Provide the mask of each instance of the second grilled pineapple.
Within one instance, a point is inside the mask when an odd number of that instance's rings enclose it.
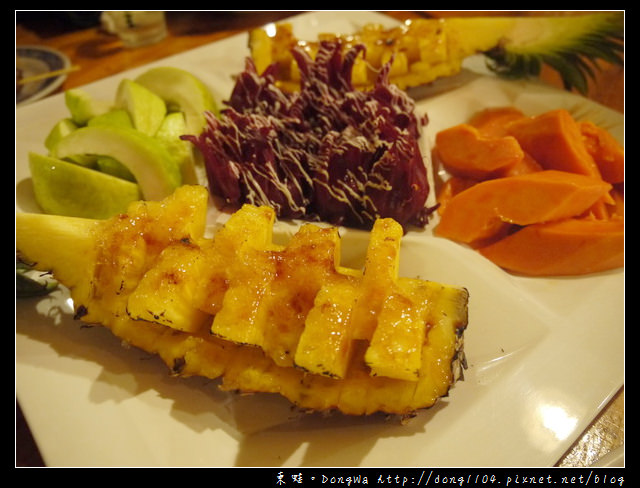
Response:
[[[476,54],[484,54],[490,68],[499,73],[512,77],[538,76],[544,63],[559,73],[566,88],[586,92],[588,79],[598,67],[599,61],[623,65],[624,13],[613,11],[593,14],[522,17],[509,16],[428,18],[413,19],[397,27],[386,28],[378,24],[366,24],[356,32],[345,34],[328,33],[319,35],[317,39],[299,39],[294,36],[291,25],[286,23],[275,24],[275,34],[269,35],[266,29],[254,29],[249,35],[249,46],[259,74],[270,65],[275,65],[278,82],[284,89],[296,90],[300,82],[300,75],[291,54],[293,48],[304,49],[313,56],[317,50],[318,43],[324,40],[340,40],[346,48],[359,44],[365,45],[365,50],[355,62],[352,79],[354,86],[368,88],[373,84],[382,66],[390,62],[389,80],[402,89],[423,85],[440,78],[459,74],[464,59]]]

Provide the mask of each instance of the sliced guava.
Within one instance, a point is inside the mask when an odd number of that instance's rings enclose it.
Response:
[[[82,89],[76,88],[65,91],[65,102],[66,106],[69,111],[71,118],[77,125],[82,126],[86,124],[88,120],[96,116],[107,112],[111,110],[114,105],[110,102],[102,99],[96,98]]]
[[[129,79],[123,79],[118,86],[115,104],[116,108],[125,109],[129,114],[134,128],[143,133],[152,136],[156,133],[166,114],[167,108],[163,99],[145,87]]]
[[[195,157],[194,153],[195,147],[187,141],[180,139],[181,136],[187,133],[185,115],[181,112],[172,112],[167,115],[154,137],[162,142],[177,162],[181,170],[183,184],[197,184],[197,178],[195,168]]]
[[[134,176],[128,168],[117,160],[108,156],[97,156],[95,163],[95,168],[99,171],[123,179],[133,182],[136,182]]]
[[[45,213],[59,215],[97,219],[105,219],[125,211],[130,203],[141,199],[140,189],[137,184],[69,162],[32,152],[28,155],[35,200]]]
[[[61,139],[78,128],[78,126],[69,116],[58,121],[53,127],[45,139],[44,145],[50,151],[57,143]]]
[[[128,168],[139,185],[144,200],[160,200],[173,193],[182,182],[180,168],[166,148],[159,140],[135,130],[110,126],[80,127],[61,140],[55,147],[52,156],[62,159],[76,155],[87,155],[108,156],[118,161]]]
[[[204,82],[188,71],[174,67],[157,67],[149,69],[134,80],[139,84],[144,86],[156,94],[165,101],[169,111],[179,111],[185,114],[187,130],[189,134],[200,134],[206,123],[204,115],[206,111],[218,113],[217,105],[211,92]]]
[[[103,114],[101,114],[88,120],[86,126],[97,126],[104,125],[130,128],[134,128],[129,112],[123,108],[116,108]]]

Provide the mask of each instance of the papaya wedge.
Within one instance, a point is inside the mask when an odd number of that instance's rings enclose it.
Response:
[[[526,118],[525,114],[517,108],[512,106],[504,106],[502,107],[493,107],[487,108],[476,113],[470,118],[468,123],[478,129],[482,135],[487,136],[501,137],[508,135],[507,125],[514,121]]]
[[[524,151],[528,153],[545,169],[551,169],[577,173],[593,177],[601,177],[600,171],[592,156],[587,150],[583,142],[583,137],[578,123],[566,109],[557,109],[548,111],[536,116],[521,119],[508,124],[508,133],[517,139]]]
[[[590,121],[580,121],[579,125],[586,149],[593,158],[604,180],[614,184],[624,182],[624,148],[609,132]]]
[[[435,230],[436,235],[460,242],[475,245],[505,232],[513,225],[521,226],[552,221],[579,216],[608,194],[613,186],[599,178],[562,171],[547,170],[523,175],[482,181],[459,193],[448,201],[446,207],[440,216],[440,221]]]
[[[462,123],[438,132],[436,136],[436,146],[439,158],[445,168],[452,174],[466,178],[481,179],[492,178],[506,171],[522,161],[525,155],[519,143],[513,136],[507,135],[503,136],[483,135],[479,129],[470,124]]]
[[[624,266],[624,220],[616,218],[609,220],[583,219],[566,219],[561,221],[529,225],[511,235],[478,250],[484,256],[499,266],[512,272],[533,276],[581,275],[613,269]]]

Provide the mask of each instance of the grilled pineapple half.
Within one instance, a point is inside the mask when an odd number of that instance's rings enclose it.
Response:
[[[16,245],[19,252],[42,270],[51,271],[70,291],[78,320],[104,325],[126,342],[161,357],[175,375],[196,375],[221,379],[220,386],[224,390],[279,393],[304,410],[338,410],[346,414],[359,415],[381,412],[406,415],[433,405],[459,377],[464,360],[462,335],[467,325],[468,292],[463,288],[398,276],[401,227],[391,219],[380,219],[372,230],[364,269],[344,267],[340,260],[340,238],[336,228],[304,224],[287,244],[273,244],[274,211],[270,208],[244,205],[212,237],[204,236],[208,194],[203,186],[184,186],[161,202],[134,202],[126,213],[104,221],[49,215],[16,213]]]
[[[291,54],[293,48],[302,49],[314,55],[322,40],[340,40],[346,48],[361,43],[367,49],[355,62],[352,79],[354,86],[364,88],[371,87],[384,63],[390,63],[389,80],[403,89],[419,86],[441,78],[459,73],[466,58],[475,54],[484,54],[491,69],[500,74],[512,77],[538,76],[543,64],[548,65],[560,74],[566,88],[586,93],[588,79],[600,60],[619,65],[623,64],[624,13],[611,12],[567,16],[515,17],[472,17],[436,19],[412,19],[395,28],[386,28],[376,24],[368,24],[358,31],[347,35],[323,34],[316,39],[298,39],[293,35],[291,24],[283,23],[275,25],[275,34],[270,35],[266,28],[254,29],[249,36],[251,55],[260,74],[270,65],[277,65],[276,76],[283,89],[294,90],[299,86],[300,74]]]

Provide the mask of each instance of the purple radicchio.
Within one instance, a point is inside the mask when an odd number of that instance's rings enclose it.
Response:
[[[231,95],[219,117],[207,112],[207,128],[199,135],[187,135],[182,138],[190,141],[202,152],[211,192],[233,205],[247,203],[272,206],[280,218],[295,218],[326,221],[332,224],[370,229],[376,218],[391,217],[405,227],[409,225],[425,226],[432,210],[425,207],[429,189],[425,165],[419,148],[420,126],[427,121],[416,118],[414,102],[402,91],[388,81],[390,63],[381,70],[372,89],[367,91],[354,89],[351,82],[353,62],[364,47],[356,46],[344,51],[338,42],[321,42],[315,61],[302,49],[294,49],[293,54],[301,74],[300,91],[286,93],[277,86],[273,66],[258,74],[251,58],[246,59],[245,70],[238,77]]]

